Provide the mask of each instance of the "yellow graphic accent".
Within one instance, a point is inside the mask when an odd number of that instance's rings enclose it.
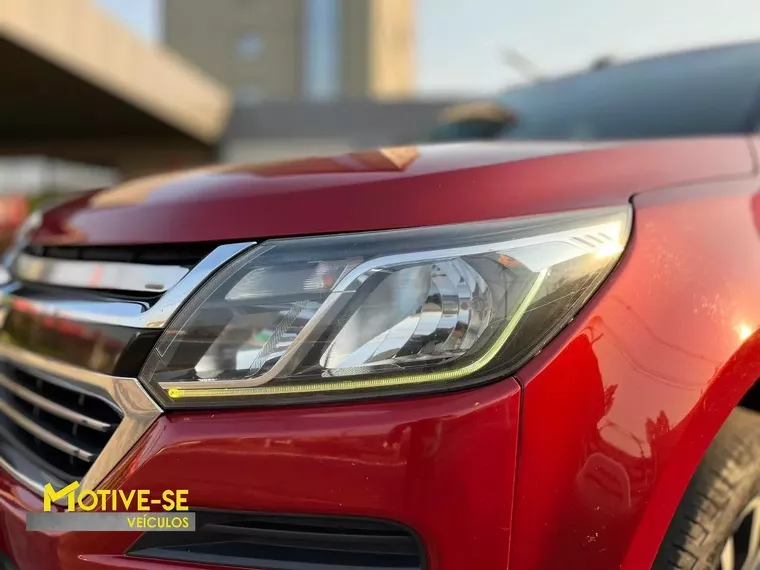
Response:
[[[537,294],[548,273],[548,269],[544,269],[538,275],[531,288],[503,331],[496,340],[482,356],[473,362],[460,368],[434,373],[410,375],[390,378],[317,383],[298,385],[243,387],[239,388],[203,388],[199,389],[171,388],[166,392],[171,399],[194,398],[297,394],[327,392],[356,389],[451,381],[465,377],[479,371],[495,357],[514,331]]]
[[[188,511],[187,498],[188,490],[164,490],[159,498],[152,498],[150,490],[145,489],[125,491],[121,489],[117,490],[110,490],[106,489],[92,490],[86,489],[77,494],[75,492],[79,487],[79,482],[74,482],[59,491],[55,491],[49,482],[44,487],[44,512],[52,511],[52,504],[67,496],[67,511],[73,511],[77,510],[87,512],[98,510],[104,512],[119,512],[123,510],[128,510],[132,507],[139,512],[149,512],[154,507],[167,512],[182,511]]]
[[[74,492],[79,488],[79,482],[75,481],[59,491],[55,491],[50,483],[45,484],[43,500],[44,498],[43,510],[49,513],[52,509],[52,503],[54,503],[66,496],[68,496],[68,503],[67,507],[69,511],[73,511],[75,508],[75,496]]]

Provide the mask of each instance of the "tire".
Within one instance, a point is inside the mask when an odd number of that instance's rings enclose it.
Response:
[[[668,529],[653,566],[653,570],[742,570],[746,568],[757,568],[747,558],[753,558],[757,564],[760,547],[760,413],[737,407],[732,413],[711,444],[693,477]],[[721,558],[730,556],[729,547],[734,545],[733,561]],[[753,527],[756,531],[754,541],[749,538]]]

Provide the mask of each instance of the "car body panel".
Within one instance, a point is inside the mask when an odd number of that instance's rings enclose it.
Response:
[[[554,569],[560,556],[567,567],[636,570],[650,567],[674,512],[701,457],[730,412],[760,376],[760,297],[756,294],[760,275],[760,238],[758,234],[757,180],[706,184],[641,195],[635,199],[634,233],[624,257],[608,282],[572,324],[517,375],[524,389],[521,448],[518,466],[512,569]]]
[[[109,489],[150,489],[159,494],[169,485],[187,490],[191,507],[305,514],[359,515],[392,520],[412,526],[424,540],[431,570],[459,570],[466,567],[486,569],[505,568],[508,560],[520,401],[519,387],[511,378],[481,389],[427,398],[345,405],[256,410],[179,413],[160,418],[123,463],[102,486]],[[140,533],[28,533],[23,530],[24,510],[40,510],[42,500],[0,473],[0,552],[9,552],[23,570],[78,570],[121,567],[122,554]]]
[[[39,243],[77,236],[81,244],[104,245],[118,238],[120,244],[233,236],[259,237],[255,229],[281,236],[300,228],[342,231],[474,220],[634,202],[634,224],[630,244],[612,275],[575,319],[513,378],[452,394],[336,405],[172,413],[160,418],[103,484],[103,488],[162,490],[168,485],[188,488],[191,506],[264,512],[371,516],[405,523],[419,533],[427,549],[429,570],[551,570],[565,568],[641,570],[650,567],[671,518],[698,463],[721,424],[760,375],[760,300],[756,292],[760,276],[760,203],[754,155],[759,142],[728,138],[696,141],[668,141],[608,147],[438,173],[352,173],[346,186],[336,186],[336,173],[328,187],[293,181],[307,174],[286,174],[273,185],[228,189],[206,227],[185,225],[211,208],[200,194],[186,205],[157,191],[142,204],[91,208],[81,204],[52,211],[36,238]],[[24,512],[41,509],[41,499],[0,472],[0,552],[9,553],[23,570],[106,570],[110,568],[188,568],[182,564],[137,562],[122,555],[138,535],[127,533],[25,533]],[[258,215],[249,207],[224,228],[231,206],[264,204]],[[116,238],[106,233],[103,220],[112,220]],[[134,222],[138,213],[145,221],[144,231]],[[303,212],[286,204],[306,205]]]
[[[165,175],[134,181],[81,198],[47,213],[32,239],[36,244],[115,245],[244,240],[300,235],[377,230],[468,222],[626,203],[633,194],[652,189],[709,179],[747,175],[754,167],[747,140],[740,138],[704,139],[622,143],[479,143],[397,148],[261,165],[225,166],[201,172]]]

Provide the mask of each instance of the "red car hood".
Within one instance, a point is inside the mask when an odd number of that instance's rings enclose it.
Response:
[[[149,244],[254,239],[282,236],[385,229],[474,221],[624,203],[635,193],[662,187],[752,172],[753,164],[747,141],[739,138],[603,144],[547,143],[476,143],[392,148],[266,164],[227,166],[161,175],[131,181],[116,187],[95,192],[48,211],[31,239],[34,243],[84,245]]]

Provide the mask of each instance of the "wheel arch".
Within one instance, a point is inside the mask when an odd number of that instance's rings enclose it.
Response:
[[[676,429],[680,433],[669,460],[660,474],[659,482],[650,497],[637,529],[629,545],[622,569],[630,570],[650,567],[693,477],[712,443],[734,410],[739,407],[760,412],[760,330],[745,341],[713,378],[683,424]]]

